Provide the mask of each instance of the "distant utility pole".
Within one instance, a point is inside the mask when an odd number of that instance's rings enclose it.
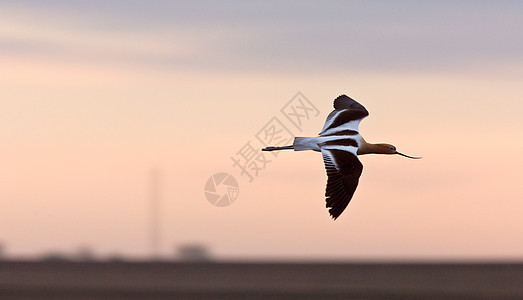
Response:
[[[161,242],[160,227],[160,214],[161,196],[160,192],[161,184],[161,175],[159,169],[152,169],[150,177],[150,222],[151,220],[150,229],[150,234],[151,258],[158,259],[160,255],[159,251]]]

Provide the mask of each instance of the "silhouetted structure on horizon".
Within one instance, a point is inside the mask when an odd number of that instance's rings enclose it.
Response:
[[[94,252],[92,248],[88,246],[82,246],[77,250],[76,257],[77,260],[85,262],[91,262],[96,260],[96,257]]]
[[[206,262],[211,260],[208,249],[204,245],[192,244],[190,245],[183,245],[177,248],[178,260],[185,262]]]
[[[160,204],[161,199],[160,188],[161,175],[159,169],[152,169],[150,177],[150,220],[150,235],[151,259],[159,259],[160,254],[159,253],[161,239],[160,226]]]

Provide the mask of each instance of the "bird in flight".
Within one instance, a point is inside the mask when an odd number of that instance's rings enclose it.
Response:
[[[334,100],[334,110],[328,116],[322,130],[317,137],[295,137],[293,145],[278,147],[266,147],[261,151],[273,151],[291,149],[298,151],[311,150],[321,152],[322,154],[328,178],[326,188],[326,206],[333,219],[337,219],[346,208],[356,190],[363,167],[357,156],[367,154],[395,154],[414,159],[422,158],[405,155],[397,151],[394,145],[382,143],[367,143],[359,133],[359,122],[369,115],[365,107],[353,99],[345,95],[341,95]]]

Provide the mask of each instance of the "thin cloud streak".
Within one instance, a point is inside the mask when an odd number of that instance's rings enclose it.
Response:
[[[469,1],[428,3],[408,2],[331,2],[327,4],[312,1],[284,3],[248,4],[240,2],[205,2],[185,3],[155,2],[151,3],[110,1],[102,3],[71,4],[67,1],[52,1],[44,5],[38,2],[26,2],[10,8],[16,12],[30,16],[41,10],[46,19],[57,19],[62,21],[61,33],[53,34],[53,29],[38,20],[28,20],[39,28],[16,40],[17,31],[0,34],[0,42],[5,55],[23,52],[46,57],[69,57],[83,61],[116,62],[170,69],[198,69],[250,71],[254,70],[293,72],[319,70],[384,71],[388,70],[425,71],[465,71],[486,61],[490,64],[509,65],[523,61],[523,23],[518,12],[523,10],[521,2],[504,2],[493,5],[481,5]],[[7,24],[11,28],[17,28],[21,24]]]

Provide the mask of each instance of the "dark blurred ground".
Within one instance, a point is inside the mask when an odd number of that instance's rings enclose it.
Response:
[[[301,264],[223,263],[159,263],[99,262],[5,262],[0,262],[0,299],[523,299],[523,264],[321,264],[305,263]]]

